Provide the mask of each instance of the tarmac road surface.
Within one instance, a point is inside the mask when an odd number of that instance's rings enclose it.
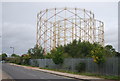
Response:
[[[20,80],[18,81],[22,80],[21,81],[30,79],[28,80],[30,81],[37,81],[35,80],[40,81],[83,81],[81,80],[77,80],[75,79],[62,76],[52,74],[39,71],[30,69],[28,69],[21,67],[11,65],[7,63],[3,63],[2,66],[2,70],[6,72],[8,75],[12,77],[12,79],[16,80],[14,81]]]

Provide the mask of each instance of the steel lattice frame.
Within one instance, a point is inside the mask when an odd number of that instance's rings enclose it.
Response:
[[[75,39],[77,40],[81,39],[81,41],[89,41],[91,43],[97,42],[101,44],[102,45],[104,45],[104,23],[94,18],[94,14],[90,11],[84,9],[76,8],[68,8],[64,7],[66,8],[58,8],[48,9],[41,11],[37,14],[37,44],[38,46],[42,46],[44,49],[45,53],[50,51],[52,49],[60,45],[64,45],[71,42]]]

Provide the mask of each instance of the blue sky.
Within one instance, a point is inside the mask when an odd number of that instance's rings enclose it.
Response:
[[[69,3],[61,2],[41,2],[13,2],[7,3],[9,2],[5,2],[3,3],[2,4],[2,29],[3,39],[2,37],[3,52],[5,52],[9,54],[9,55],[12,54],[12,49],[10,49],[10,46],[14,46],[15,48],[15,53],[18,54],[22,54],[26,53],[29,48],[34,47],[34,46],[36,42],[36,28],[37,14],[38,12],[47,8],[64,7],[70,7],[85,8],[86,10],[90,10],[95,13],[95,18],[104,22],[105,26],[104,28],[105,32],[105,44],[109,44],[113,45],[113,46],[117,51],[118,47],[118,3],[116,2],[73,2]]]

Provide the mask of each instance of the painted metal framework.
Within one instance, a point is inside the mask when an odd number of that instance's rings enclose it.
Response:
[[[50,50],[60,45],[64,45],[73,41],[74,39],[84,41],[89,41],[91,43],[97,42],[101,44],[102,45],[104,45],[104,23],[101,21],[95,19],[94,17],[94,13],[90,11],[84,9],[76,8],[70,8],[64,7],[66,8],[56,8],[48,9],[41,11],[37,14],[37,34],[36,36],[37,40],[36,44],[39,46],[42,46],[44,49],[45,53],[49,52]]]

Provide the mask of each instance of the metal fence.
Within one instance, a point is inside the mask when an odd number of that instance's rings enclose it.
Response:
[[[31,59],[30,61],[30,65],[35,66],[41,67],[42,68],[57,69],[67,70],[75,72],[78,71],[74,68],[76,68],[76,64],[77,65],[80,63],[85,63],[86,67],[85,68],[85,72],[100,74],[105,75],[119,75],[120,72],[119,67],[120,69],[120,64],[118,62],[120,61],[119,58],[115,57],[111,57],[113,58],[107,58],[105,62],[106,63],[104,63],[100,65],[99,65],[95,63],[94,63],[92,58],[83,58],[85,59],[77,58],[68,58],[64,59],[64,63],[60,65],[56,65],[52,60],[53,59]]]

